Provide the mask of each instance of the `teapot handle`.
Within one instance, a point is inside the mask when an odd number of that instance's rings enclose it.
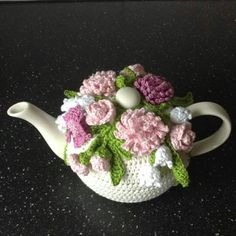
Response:
[[[206,138],[196,142],[193,144],[193,148],[191,152],[191,156],[197,156],[208,152],[218,147],[224,143],[226,141],[230,134],[231,130],[231,124],[229,116],[225,109],[221,106],[215,103],[211,102],[201,102],[190,105],[190,106],[186,108],[192,113],[192,117],[204,116],[205,115],[215,116],[221,119],[222,120],[222,124],[220,128],[214,133],[210,136]]]

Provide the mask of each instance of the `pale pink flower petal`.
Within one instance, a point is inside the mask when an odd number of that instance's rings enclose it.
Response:
[[[80,91],[81,95],[95,95],[112,96],[115,92],[116,91],[115,84],[114,82],[116,77],[116,73],[115,72],[110,70],[111,71],[105,71],[97,72],[89,77],[89,78],[83,81],[83,85],[80,87]]]
[[[194,140],[195,138],[195,134],[191,129],[191,123],[186,122],[186,123],[179,124],[172,127],[170,134],[171,143],[176,150],[181,150],[187,152],[188,152],[192,149]]]
[[[91,165],[93,170],[98,171],[108,171],[110,168],[110,161],[104,158],[97,156],[93,156],[90,160]]]
[[[86,121],[88,125],[101,125],[110,122],[110,123],[114,120],[116,113],[115,108],[112,102],[108,100],[104,99],[103,99],[89,105],[87,109],[87,114]]]
[[[132,70],[136,75],[137,76],[142,76],[146,74],[146,73],[143,66],[140,64],[133,64],[135,65],[131,65],[127,67]]]
[[[79,158],[80,157],[76,154],[72,154],[70,155],[69,155],[67,159],[68,163],[70,166],[73,172],[74,172],[78,175],[82,175],[87,176],[89,173],[89,168],[86,166],[80,163]]]
[[[140,108],[142,109],[130,110],[130,109],[123,113],[120,120],[116,125],[117,130],[113,132],[116,138],[121,139],[125,141],[122,147],[126,150],[130,152],[139,156],[144,155],[148,155],[154,150],[158,148],[164,141],[166,135],[169,131],[168,127],[162,122],[160,117],[151,112],[146,112],[144,108]]]

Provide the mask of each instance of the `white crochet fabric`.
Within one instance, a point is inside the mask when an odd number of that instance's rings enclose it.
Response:
[[[114,201],[128,203],[133,203],[146,201],[157,197],[166,191],[173,186],[177,184],[170,170],[168,170],[160,179],[160,187],[156,185],[152,185],[148,187],[141,184],[139,178],[141,169],[145,168],[146,165],[149,164],[149,157],[144,157],[140,158],[133,157],[132,160],[124,160],[126,170],[126,174],[117,186],[113,186],[111,182],[110,173],[108,172],[96,172],[91,170],[88,176],[79,175],[80,179],[91,189],[98,194],[104,197]]]
[[[170,111],[170,119],[173,123],[180,124],[192,119],[192,117],[191,112],[187,109],[183,107],[176,107]]]
[[[170,149],[165,145],[161,145],[157,150],[155,154],[155,161],[153,165],[154,167],[163,166],[161,167],[167,166],[171,169],[173,167],[172,156]]]

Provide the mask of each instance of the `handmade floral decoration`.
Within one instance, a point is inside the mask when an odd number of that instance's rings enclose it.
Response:
[[[193,142],[195,139],[195,134],[191,129],[191,124],[189,123],[184,123],[182,124],[176,125],[172,127],[170,134],[170,136],[171,142],[176,151],[177,150],[181,150],[187,152],[189,152],[192,148]]]
[[[174,95],[174,90],[171,84],[162,77],[151,74],[148,74],[143,77],[138,78],[135,82],[134,84],[137,89],[142,93],[146,100],[152,104],[157,104],[157,105],[170,100]]]
[[[112,95],[116,92],[115,87],[114,80],[115,82],[116,73],[113,71],[100,71],[102,72],[97,72],[89,77],[89,78],[83,81],[83,84],[80,89],[80,93],[83,95],[102,95],[107,97]]]
[[[195,133],[193,132],[189,121],[192,117],[190,111],[185,108],[193,102],[191,92],[184,97],[174,97],[174,90],[172,84],[163,77],[146,72],[142,65],[138,64],[134,64],[126,67],[117,74],[113,70],[97,72],[84,80],[82,85],[78,91],[65,90],[66,97],[63,102],[61,109],[63,113],[59,115],[56,121],[60,130],[66,134],[66,141],[64,157],[65,161],[75,173],[88,179],[90,175],[104,175],[108,174],[112,184],[115,186],[119,185],[120,181],[129,181],[124,177],[131,176],[133,171],[138,171],[137,178],[141,187],[146,188],[154,187],[157,188],[162,188],[162,180],[168,174],[184,187],[188,186],[189,180],[188,173],[186,169],[188,156],[191,151],[195,137]],[[140,162],[140,169],[136,170],[132,169],[127,163],[134,160]]]
[[[134,154],[139,156],[144,155],[149,155],[153,150],[157,149],[160,145],[164,141],[165,137],[169,130],[167,125],[162,122],[160,117],[151,112],[146,112],[144,108],[133,110],[128,110],[122,114],[120,121],[116,125],[117,131],[114,132],[115,137],[126,141],[122,146],[125,150],[129,151]]]
[[[87,176],[89,173],[89,167],[80,163],[79,158],[80,157],[76,154],[73,154],[68,156],[68,163],[73,171],[74,172],[78,175],[82,175]]]
[[[93,170],[98,171],[108,171],[110,168],[110,164],[109,160],[106,159],[98,156],[93,156],[90,160],[91,165]]]
[[[65,120],[67,131],[66,135],[66,139],[68,143],[71,141],[71,137],[73,139],[75,148],[76,147],[80,147],[82,145],[91,138],[91,134],[88,131],[88,126],[85,120],[85,115],[80,105],[76,105],[78,106],[69,109],[67,113],[63,116],[64,121]]]
[[[110,122],[110,123],[114,120],[116,113],[116,112],[115,108],[112,102],[106,99],[102,99],[97,102],[94,102],[89,105],[87,109],[87,114],[86,121],[88,125],[101,125]]]

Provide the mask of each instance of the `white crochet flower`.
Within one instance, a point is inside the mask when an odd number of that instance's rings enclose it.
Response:
[[[61,107],[61,111],[66,112],[71,108],[75,107],[75,106],[79,105],[83,108],[86,109],[89,105],[95,101],[95,98],[93,96],[87,95],[83,95],[85,96],[76,96],[72,98],[65,98],[63,101],[63,105]]]
[[[146,163],[145,166],[142,167],[139,173],[139,182],[140,186],[150,187],[154,186],[155,187],[161,187],[161,178],[160,173],[158,169],[153,167],[148,163]]]
[[[172,159],[172,155],[170,150],[167,146],[163,145],[161,145],[157,150],[155,154],[155,161],[153,165],[155,167],[161,166],[162,167],[166,166],[170,169],[172,169],[173,165]]]
[[[170,111],[170,119],[173,123],[180,124],[192,119],[192,116],[189,110],[183,107],[176,107]]]
[[[61,132],[66,133],[66,123],[63,117],[64,114],[60,115],[59,115],[55,121],[56,125],[57,123],[58,128]]]

